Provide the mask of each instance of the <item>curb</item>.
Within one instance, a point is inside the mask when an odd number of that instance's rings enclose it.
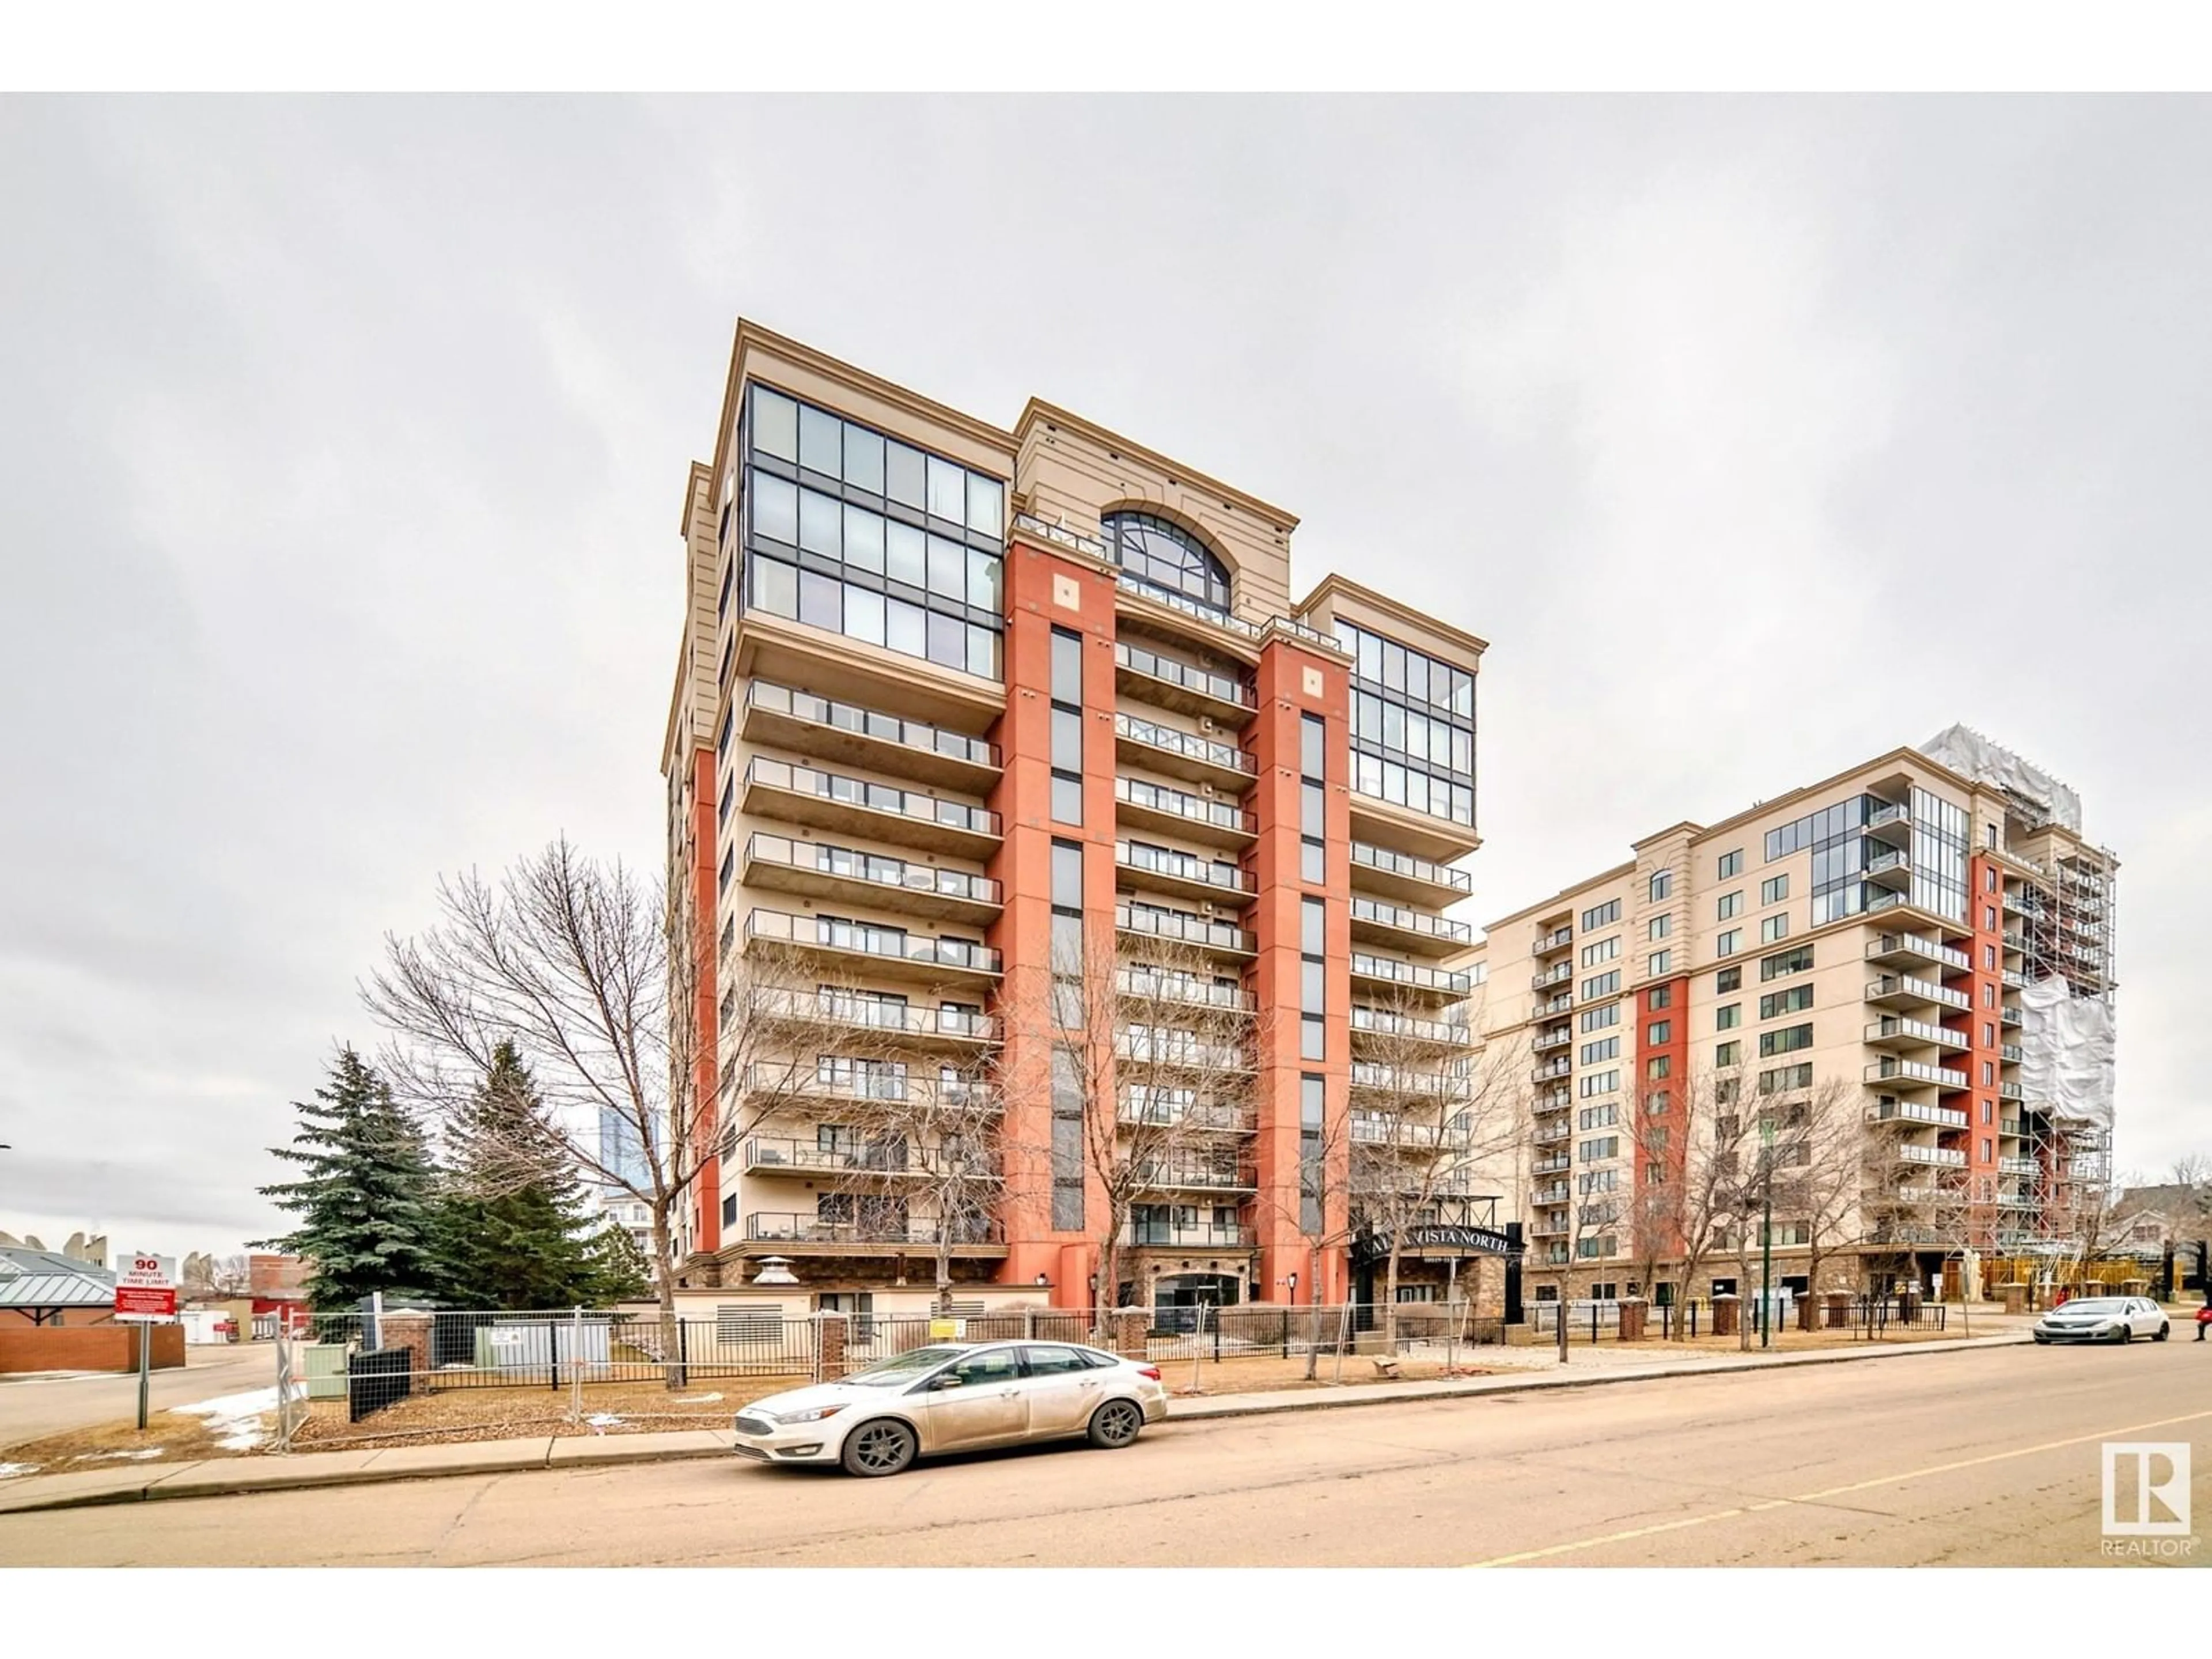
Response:
[[[184,1499],[556,1468],[586,1469],[729,1456],[729,1443],[712,1431],[623,1437],[660,1443],[617,1447],[611,1438],[555,1437],[518,1443],[475,1443],[484,1449],[506,1444],[507,1450],[474,1450],[468,1443],[307,1455],[332,1459],[327,1466],[302,1468],[301,1460],[255,1458],[230,1462],[197,1462],[141,1474],[118,1469],[46,1477],[85,1483],[73,1490],[38,1492],[28,1480],[15,1493],[0,1483],[0,1516],[166,1499]],[[1865,1349],[1783,1355],[1614,1372],[1485,1378],[1404,1385],[1351,1397],[1338,1394],[1245,1396],[1251,1403],[1206,1403],[1188,1396],[1170,1399],[1168,1423],[1205,1421],[1609,1386],[2027,1345],[2032,1338],[2022,1333]],[[449,1452],[448,1460],[409,1455]]]

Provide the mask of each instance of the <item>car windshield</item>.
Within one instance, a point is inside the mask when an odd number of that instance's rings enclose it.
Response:
[[[952,1346],[932,1346],[912,1350],[847,1376],[842,1381],[864,1386],[889,1387],[908,1382],[968,1351],[965,1347]]]
[[[2083,1314],[2105,1316],[2116,1315],[2124,1311],[2124,1304],[2118,1300],[2106,1299],[2087,1299],[2066,1303],[2056,1311],[2069,1314]]]

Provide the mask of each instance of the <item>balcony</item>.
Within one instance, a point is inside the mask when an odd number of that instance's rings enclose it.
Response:
[[[1352,887],[1417,903],[1447,905],[1472,895],[1472,878],[1467,872],[1408,854],[1355,840],[1350,845],[1350,872]]]
[[[1948,1168],[1964,1168],[1968,1159],[1964,1150],[1926,1146],[1907,1142],[1894,1148],[1895,1155],[1900,1162],[1932,1167]]]
[[[1249,1102],[1171,1098],[1166,1091],[1151,1091],[1139,1085],[1124,1088],[1117,1109],[1117,1121],[1127,1127],[1173,1129],[1182,1133],[1247,1135],[1256,1131],[1256,1115]]]
[[[2014,1176],[2039,1176],[2043,1171],[2038,1160],[2033,1158],[2008,1156],[1998,1158],[1998,1165],[2001,1174]]]
[[[1255,1192],[1257,1177],[1253,1167],[1230,1160],[1163,1159],[1155,1161],[1139,1160],[1133,1171],[1133,1188],[1137,1190],[1164,1191]]]
[[[735,1093],[759,1115],[797,1107],[801,1102],[824,1102],[835,1104],[871,1103],[910,1109],[915,1115],[927,1113],[997,1115],[1004,1105],[994,1089],[986,1084],[887,1063],[794,1061],[791,1062],[755,1061],[737,1075]]]
[[[1539,934],[1532,945],[1532,955],[1540,957],[1571,947],[1573,940],[1573,929],[1570,927],[1562,927],[1549,933]],[[1561,964],[1571,968],[1571,964]]]
[[[1124,570],[1116,572],[1117,606],[1159,629],[1213,649],[1233,646],[1255,652],[1265,629],[1223,609],[1175,591]]]
[[[1355,1005],[1350,1012],[1351,1027],[1356,1042],[1362,1035],[1402,1043],[1420,1043],[1450,1048],[1466,1047],[1472,1042],[1471,1028],[1464,1022],[1431,1019],[1417,1016]]]
[[[840,762],[981,795],[988,792],[998,781],[1003,761],[995,744],[965,733],[793,690],[757,679],[748,684],[739,730],[748,743],[787,748],[823,762]]]
[[[1534,1238],[1565,1237],[1570,1230],[1568,1219],[1565,1215],[1539,1218],[1530,1224],[1529,1235]],[[1563,1250],[1547,1255],[1547,1261],[1563,1265],[1568,1259],[1567,1253]]]
[[[975,941],[914,935],[899,929],[757,908],[749,913],[744,933],[749,951],[757,940],[768,948],[786,947],[803,954],[854,966],[865,963],[870,973],[933,985],[960,981],[990,981],[1000,977],[1001,962],[999,951]]]
[[[2025,1139],[2025,1128],[2022,1120],[2016,1118],[2001,1118],[1998,1126],[1999,1134],[2002,1139]]]
[[[859,1247],[846,1253],[865,1253],[868,1248],[891,1245],[937,1245],[942,1223],[935,1218],[902,1218],[890,1212],[849,1221],[801,1212],[755,1212],[745,1217],[744,1237],[748,1243],[768,1243],[783,1246]],[[980,1254],[1004,1254],[1003,1230],[996,1221],[977,1218],[950,1224],[951,1240],[956,1252],[965,1249]]]
[[[1540,1085],[1552,1079],[1568,1076],[1571,1070],[1571,1061],[1563,1055],[1537,1066],[1532,1074],[1532,1081]]]
[[[1133,1004],[1155,1003],[1249,1013],[1256,1008],[1255,994],[1242,988],[1179,972],[1139,966],[1117,969],[1115,976],[1117,996]]]
[[[1869,983],[1864,1000],[1887,1008],[1905,1009],[1932,1004],[1964,1011],[1971,1008],[1971,1000],[1965,993],[1951,990],[1935,982],[1905,975],[1884,975]]]
[[[1243,1224],[1199,1224],[1180,1226],[1157,1223],[1133,1221],[1123,1231],[1121,1243],[1129,1249],[1158,1248],[1195,1251],[1247,1250],[1256,1247],[1255,1230]]]
[[[972,1158],[948,1167],[939,1149],[893,1140],[862,1145],[849,1144],[824,1146],[817,1139],[753,1136],[743,1142],[743,1167],[747,1176],[842,1176],[862,1175],[893,1180],[902,1178],[940,1178],[948,1175],[982,1182],[1002,1178],[994,1159],[988,1167]]]
[[[2023,915],[2027,914],[2020,890],[2008,882],[2002,895],[2002,906],[2005,913],[2014,915]]]
[[[1448,1102],[1460,1098],[1468,1092],[1468,1077],[1463,1073],[1453,1071],[1437,1072],[1354,1060],[1351,1065],[1349,1085],[1353,1093],[1377,1093],[1393,1096],[1427,1096]]]
[[[2001,1100],[2014,1103],[2023,1103],[2025,1099],[2024,1087],[2017,1082],[2002,1081],[1996,1085],[1996,1094]]]
[[[1114,647],[1117,690],[1136,700],[1188,714],[1209,718],[1222,725],[1238,728],[1254,718],[1258,706],[1255,694],[1237,679],[1212,672],[1129,643],[1117,642]]]
[[[2014,1065],[2022,1063],[2023,1051],[2020,1044],[2004,1043],[1998,1048],[2001,1064]]]
[[[1349,1121],[1351,1143],[1356,1146],[1378,1146],[1414,1150],[1444,1148],[1464,1149],[1471,1143],[1471,1131],[1465,1126],[1413,1121],[1389,1115],[1364,1115],[1355,1110]]]
[[[1891,846],[1909,847],[1911,823],[1909,805],[1902,803],[1885,803],[1871,811],[1862,828],[1865,835]]]
[[[2023,1024],[2023,1013],[2019,1008],[2005,1007],[1999,1011],[1999,1022],[2001,1026],[2010,1029],[2019,1029]]]
[[[2019,955],[2025,953],[2026,945],[2024,935],[2018,933],[2005,933],[2001,939],[2002,950],[2008,955]]]
[[[1966,952],[1915,933],[1885,933],[1867,944],[1867,958],[1883,966],[1901,966],[1917,962],[1940,964],[1962,972],[1970,969],[1972,961]]]
[[[1540,1146],[1562,1144],[1570,1139],[1574,1133],[1571,1125],[1563,1122],[1553,1126],[1536,1129],[1532,1137],[1533,1144]]]
[[[1566,1170],[1571,1168],[1571,1159],[1565,1152],[1544,1156],[1533,1161],[1531,1169],[1534,1175],[1541,1176]]]
[[[1553,1206],[1571,1202],[1571,1183],[1563,1181],[1539,1187],[1531,1191],[1530,1202],[1534,1206]]]
[[[748,763],[744,777],[741,806],[747,814],[849,833],[862,833],[903,846],[982,860],[994,853],[1001,838],[999,816],[987,808],[757,756]]]
[[[1912,872],[1909,854],[1902,850],[1892,849],[1877,854],[1868,860],[1863,872],[1864,878],[1870,884],[1900,891],[1909,890]]]
[[[1536,1006],[1532,1012],[1532,1018],[1540,1018],[1569,1013],[1574,1007],[1574,996],[1570,993],[1562,993]]]
[[[1440,957],[1457,955],[1473,945],[1473,930],[1468,924],[1356,896],[1350,902],[1351,933],[1354,939],[1418,954]]]
[[[1203,860],[1193,854],[1145,844],[1120,842],[1115,846],[1116,869],[1135,878],[1133,884],[1197,902],[1225,903],[1240,907],[1251,902],[1256,892],[1255,878],[1232,862]]]
[[[1864,1040],[1870,1046],[1897,1049],[1931,1046],[1961,1051],[1971,1045],[1964,1034],[1911,1018],[1892,1016],[1884,1018],[1865,1027]]]
[[[1170,940],[1218,956],[1248,958],[1257,953],[1255,935],[1233,924],[1210,921],[1201,916],[1140,905],[1120,904],[1115,908],[1116,931],[1132,935]]]
[[[1349,973],[1354,981],[1389,986],[1413,995],[1431,996],[1441,1000],[1463,1000],[1472,989],[1471,976],[1467,973],[1441,969],[1421,964],[1406,963],[1355,951],[1351,953]]]
[[[2001,976],[2002,984],[2008,989],[2020,990],[2026,988],[2027,981],[2025,975],[2019,971],[2008,969],[2003,970]]]
[[[1561,1026],[1540,1030],[1532,1041],[1532,1048],[1537,1053],[1546,1053],[1568,1046],[1573,1041],[1571,1027]]]
[[[1573,1099],[1571,1089],[1564,1085],[1539,1095],[1534,1101],[1533,1109],[1540,1114],[1570,1109]]]
[[[982,927],[996,919],[1001,906],[1000,884],[985,876],[758,831],[746,840],[743,866],[744,885],[862,906],[878,906],[933,919],[956,921]]]
[[[1189,1031],[1154,1028],[1148,1031],[1124,1030],[1116,1032],[1113,1049],[1117,1059],[1138,1066],[1188,1071],[1245,1073],[1254,1070],[1252,1057],[1239,1044],[1209,1042]]]
[[[732,1011],[732,1018],[783,1023],[893,1038],[915,1046],[961,1051],[999,1040],[999,1024],[993,1016],[957,1009],[912,1006],[902,1001],[832,991],[805,991],[762,988],[744,1009]]]
[[[1924,1084],[1953,1090],[1963,1090],[1968,1086],[1966,1073],[1953,1069],[1886,1056],[1880,1061],[1865,1067],[1863,1076],[1867,1083]]]
[[[1948,1129],[1963,1129],[1969,1127],[1969,1115],[1962,1110],[1911,1101],[1882,1101],[1869,1111],[1869,1121],[1900,1121],[1923,1124]]]
[[[1534,975],[1531,981],[1532,990],[1540,992],[1551,986],[1571,981],[1575,968],[1571,962],[1561,962],[1550,968]]]
[[[1255,839],[1257,827],[1255,817],[1232,802],[1205,797],[1144,781],[1117,776],[1115,784],[1118,822],[1127,827],[1165,831],[1195,840],[1240,849]]]
[[[1224,788],[1237,795],[1249,787],[1257,772],[1252,757],[1237,747],[1120,712],[1114,715],[1117,757],[1128,763],[1152,768],[1178,777]]]

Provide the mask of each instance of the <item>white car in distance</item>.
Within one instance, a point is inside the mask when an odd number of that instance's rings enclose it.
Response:
[[[763,1398],[740,1409],[733,1419],[735,1452],[754,1462],[775,1464],[837,1464],[852,1475],[872,1477],[898,1474],[921,1456],[1079,1437],[1103,1449],[1125,1447],[1165,1414],[1167,1395],[1159,1368],[1078,1344],[1016,1340],[975,1344],[936,1343],[893,1357],[846,1377]]]

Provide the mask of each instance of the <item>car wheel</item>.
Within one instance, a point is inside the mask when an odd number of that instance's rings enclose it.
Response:
[[[1106,1401],[1094,1413],[1090,1421],[1087,1437],[1092,1446],[1103,1449],[1119,1449],[1133,1443],[1143,1425],[1143,1413],[1136,1404],[1124,1399]]]
[[[2118,1333],[2116,1340],[2119,1343],[2124,1345],[2130,1342],[2133,1337],[2132,1327],[2124,1322],[2118,1328]]]
[[[914,1431],[895,1419],[883,1419],[863,1424],[848,1434],[840,1460],[846,1473],[859,1477],[878,1477],[898,1474],[911,1463],[919,1448]]]
[[[2164,1342],[2168,1339],[2170,1325],[2163,1321],[2154,1334],[2154,1341]]]
[[[2048,1344],[2050,1339],[2040,1334],[2033,1334],[2033,1340],[2037,1346],[2045,1346]]]

